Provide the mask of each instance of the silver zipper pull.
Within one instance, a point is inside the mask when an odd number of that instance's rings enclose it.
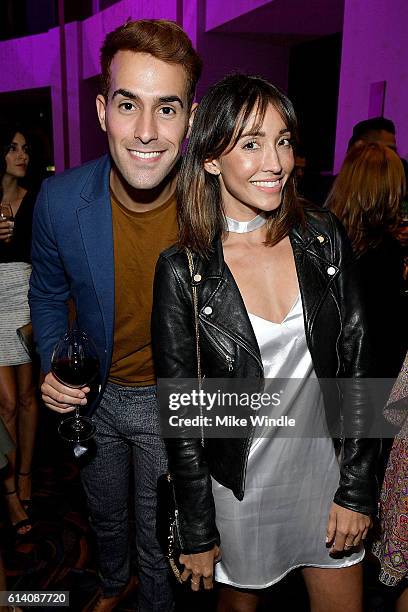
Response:
[[[233,360],[230,356],[226,356],[226,360],[228,365],[228,371],[231,372],[233,371]]]

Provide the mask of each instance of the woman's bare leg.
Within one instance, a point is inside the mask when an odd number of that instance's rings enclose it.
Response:
[[[219,596],[217,608],[217,612],[255,612],[261,597],[254,593],[248,592],[230,587],[224,586],[219,589]]]
[[[38,418],[38,404],[36,396],[36,389],[33,378],[33,368],[31,363],[27,363],[16,367],[17,386],[18,394],[18,425],[17,430],[18,434],[19,464],[19,468],[18,472],[23,475],[18,476],[18,492],[21,500],[31,500],[31,472],[32,462]]]
[[[15,444],[16,443],[17,413],[17,384],[14,366],[0,366],[0,414],[7,429]]]
[[[14,367],[12,366],[0,366],[0,415],[15,445],[16,444],[17,434],[17,384]],[[14,450],[8,454],[8,468],[6,477],[4,483],[7,491],[12,491],[16,489],[15,475],[16,459],[16,451]]]
[[[0,366],[0,414],[7,429],[12,439],[16,444],[17,414],[17,384],[15,372],[13,366]],[[14,450],[7,454],[8,462],[7,470],[3,480],[5,492],[10,494],[5,495],[11,522],[14,525],[23,520],[27,519],[27,514],[22,506],[16,490],[16,451]],[[28,525],[17,530],[21,535],[29,531],[31,527]]]
[[[363,612],[362,564],[358,563],[350,567],[342,568],[303,568],[302,573],[308,591],[310,602],[311,612]]]
[[[395,612],[408,612],[408,588],[406,588],[401,594],[398,598],[396,604],[395,608]]]

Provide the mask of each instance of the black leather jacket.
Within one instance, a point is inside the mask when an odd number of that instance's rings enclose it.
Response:
[[[353,379],[346,404],[355,430],[363,432],[370,417],[370,410],[358,383],[371,374],[370,355],[366,335],[366,325],[351,249],[343,227],[329,211],[310,206],[305,208],[305,224],[292,230],[290,239],[294,255],[304,314],[305,333],[315,372],[321,383],[325,404],[339,401],[339,397],[330,396],[332,385],[325,392],[324,379],[341,377]],[[238,499],[243,499],[246,465],[251,439],[207,439],[203,449],[199,439],[166,439],[169,461],[169,468],[174,480],[184,552],[190,553],[208,550],[218,541],[210,476],[231,489]],[[217,239],[210,260],[204,261],[194,256],[194,273],[202,278],[197,282],[202,370],[207,377],[263,377],[263,368],[259,348],[239,290],[224,260],[221,240]],[[197,366],[191,280],[186,253],[172,246],[160,256],[156,270],[152,326],[155,361],[158,378],[196,378]],[[377,440],[354,437],[345,439],[343,443],[339,486],[333,501],[342,506],[366,514],[375,514],[377,489],[375,467],[379,444]]]

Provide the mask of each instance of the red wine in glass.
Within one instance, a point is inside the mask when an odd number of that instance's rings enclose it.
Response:
[[[96,378],[99,372],[99,360],[96,348],[90,337],[86,333],[79,330],[74,329],[64,334],[55,346],[51,361],[51,370],[54,375],[62,384],[74,388],[80,388],[90,385]],[[95,426],[91,418],[80,415],[80,405],[75,405],[75,415],[67,418],[60,423],[58,430],[62,438],[71,442],[82,442],[91,438],[95,432]]]

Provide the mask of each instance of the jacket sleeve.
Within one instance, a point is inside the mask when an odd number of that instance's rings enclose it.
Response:
[[[67,302],[69,295],[69,286],[59,254],[54,235],[49,207],[48,188],[48,179],[42,185],[34,210],[32,242],[32,270],[29,293],[29,301],[35,341],[41,361],[41,369],[46,374],[50,369],[52,351],[57,341],[67,329]]]
[[[369,337],[370,331],[365,323],[366,319],[361,286],[358,275],[356,261],[344,228],[335,217],[331,215],[336,239],[336,251],[340,253],[340,272],[337,279],[337,286],[342,323],[342,333],[338,344],[342,366],[342,417],[344,432],[344,440],[341,452],[340,475],[340,482],[334,498],[335,503],[341,506],[367,515],[376,514],[378,490],[376,471],[381,440],[369,437],[374,408],[369,398],[367,377],[372,376],[373,368]]]
[[[181,252],[177,257],[186,259],[185,270],[177,270],[171,260],[163,255],[159,258],[155,274],[152,320],[152,338],[156,372],[160,389],[160,378],[188,378],[197,379],[197,369],[196,346],[192,298],[183,287],[190,288],[190,281],[181,283],[179,272],[189,275],[187,264],[187,257]],[[179,522],[183,553],[196,553],[210,550],[214,544],[219,543],[219,536],[215,523],[215,511],[210,474],[201,440],[197,438],[183,438],[180,428],[180,437],[164,439],[168,454],[169,470],[174,482],[176,500],[179,512]]]

